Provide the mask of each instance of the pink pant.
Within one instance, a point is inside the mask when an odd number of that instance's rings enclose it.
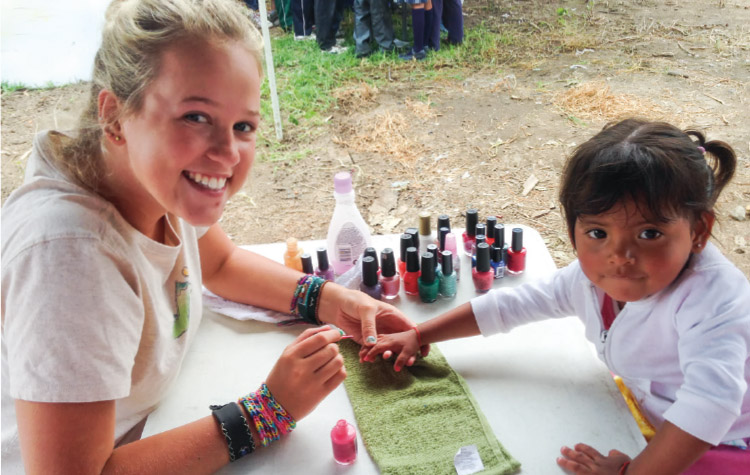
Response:
[[[750,451],[736,447],[725,445],[720,445],[709,450],[695,463],[687,470],[682,475],[745,475],[750,474]]]

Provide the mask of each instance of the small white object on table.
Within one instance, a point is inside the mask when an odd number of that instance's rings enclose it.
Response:
[[[634,456],[645,447],[645,442],[607,368],[598,360],[578,318],[570,317],[530,324],[489,338],[479,336],[443,342],[438,345],[450,364],[466,381],[501,444],[522,464],[520,473],[544,475],[564,473],[555,463],[561,447],[584,442],[605,453],[614,448]],[[256,389],[268,374],[283,350],[306,326],[283,327],[256,321],[239,321],[205,310],[201,327],[174,386],[159,407],[149,416],[143,436],[153,435],[208,415],[210,404],[226,403]],[[293,433],[272,445],[223,468],[219,473],[291,474],[295,473],[322,474],[334,473],[375,474],[378,470],[366,450],[358,433],[359,455],[354,465],[340,466],[334,462],[329,434],[336,422],[342,418],[357,425],[345,390],[342,384],[298,425]],[[476,296],[471,276],[471,260],[460,251],[461,276],[456,297],[449,300],[440,298],[432,304],[422,303],[417,296],[405,295],[402,285],[399,297],[390,301],[416,322],[425,321]],[[527,256],[525,273],[494,280],[494,287],[513,286],[548,275],[556,268],[539,233],[525,226],[506,225],[506,242],[513,227],[523,227]],[[284,243],[248,246],[253,251],[283,263]],[[399,235],[373,236],[373,245],[379,251],[389,246],[399,255]],[[311,255],[325,241],[300,242],[301,247]]]

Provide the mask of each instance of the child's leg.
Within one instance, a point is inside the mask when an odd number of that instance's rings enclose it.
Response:
[[[424,48],[425,13],[425,4],[415,4],[412,9],[412,23],[414,40],[413,49],[414,52],[422,52]]]
[[[461,44],[463,40],[463,21],[461,1],[459,0],[445,0],[443,7],[443,22],[446,28],[449,32],[448,37],[448,41],[453,44]]]
[[[437,51],[440,49],[440,40],[441,24],[443,12],[443,0],[432,0],[432,25],[431,30],[426,41],[426,45]]]
[[[429,0],[425,3],[424,16],[424,43],[426,47],[433,48],[432,41],[433,17],[433,12],[434,12],[431,0]]]

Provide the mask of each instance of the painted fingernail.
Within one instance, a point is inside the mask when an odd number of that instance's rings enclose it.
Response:
[[[340,334],[343,336],[345,335],[345,332],[341,329],[339,329]]]
[[[369,336],[366,338],[366,342],[369,343],[376,343],[377,340],[375,336]]]

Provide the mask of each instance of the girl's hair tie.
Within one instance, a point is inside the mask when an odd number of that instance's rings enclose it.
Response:
[[[699,151],[703,154],[707,153],[706,152],[705,148],[703,146],[699,146],[697,147]]]

